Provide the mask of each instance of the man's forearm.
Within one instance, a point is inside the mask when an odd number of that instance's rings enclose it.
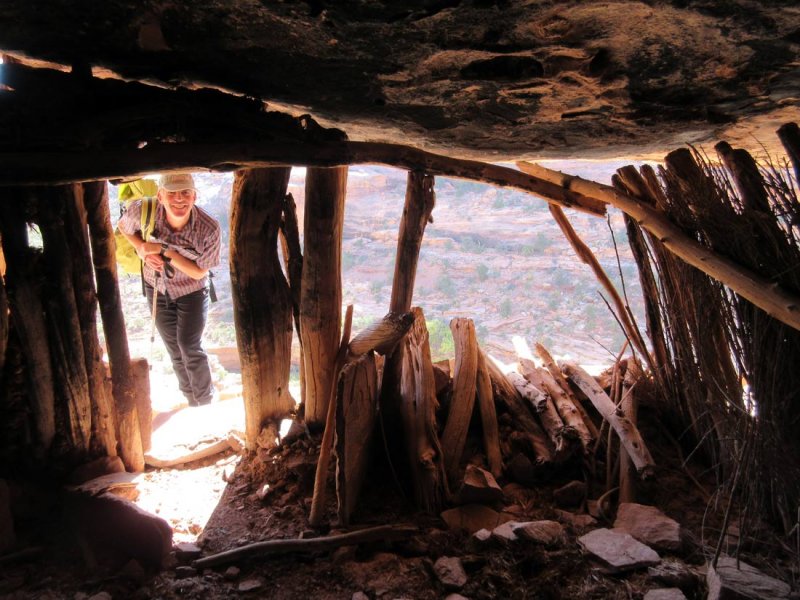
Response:
[[[208,273],[208,269],[202,269],[193,261],[185,257],[173,249],[168,249],[162,252],[161,256],[169,259],[172,266],[194,279],[199,280],[206,276]]]

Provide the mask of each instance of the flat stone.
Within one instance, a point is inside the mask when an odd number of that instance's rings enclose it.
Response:
[[[489,472],[481,468],[474,465],[469,465],[466,470],[462,486],[458,492],[456,498],[457,504],[491,504],[503,499],[503,491],[497,483],[493,475]]]
[[[679,588],[661,588],[648,591],[645,595],[643,600],[686,600],[686,597]]]
[[[0,554],[12,549],[16,543],[14,524],[11,509],[11,500],[9,487],[5,480],[0,479]]]
[[[103,591],[102,591],[90,596],[88,600],[113,600],[112,596],[109,592]]]
[[[445,600],[469,600],[469,598],[457,593],[446,595]]]
[[[441,517],[451,530],[465,530],[470,534],[482,529],[494,530],[499,525],[512,519],[480,504],[471,504],[462,506],[447,510],[441,513]]]
[[[567,511],[555,509],[556,516],[559,521],[579,531],[590,527],[594,527],[597,523],[596,519],[587,514],[578,514]]]
[[[559,522],[548,520],[542,520],[532,522],[520,523],[514,530],[515,535],[519,538],[547,546],[552,546],[562,544],[565,538],[565,534],[563,526]]]
[[[492,539],[496,540],[504,544],[508,544],[517,541],[518,538],[514,531],[519,524],[517,521],[509,521],[504,523],[493,529],[491,533]]]
[[[252,578],[243,581],[239,584],[237,590],[243,593],[250,592],[258,590],[262,588],[264,584],[262,580],[256,578]]]
[[[79,493],[68,493],[67,498],[66,509],[79,534],[85,542],[87,547],[98,561],[114,564],[120,567],[132,559],[137,560],[144,568],[160,569],[172,549],[172,529],[164,519],[149,513],[128,500],[109,494],[102,494],[98,496],[89,496]]]
[[[434,564],[434,570],[440,582],[448,589],[459,589],[467,583],[467,576],[461,561],[458,557],[446,557],[442,556]]]
[[[223,578],[227,581],[234,581],[238,579],[240,575],[241,571],[239,567],[233,566],[229,566],[223,574]]]
[[[654,550],[638,541],[628,534],[603,528],[594,530],[578,539],[579,544],[588,552],[601,561],[611,573],[618,573],[648,567],[659,563],[661,559]]]
[[[370,600],[368,595],[365,592],[361,591],[357,591],[359,592],[356,592],[351,596],[351,600]]]
[[[553,491],[553,496],[554,500],[557,505],[563,507],[573,507],[581,505],[585,498],[587,493],[587,488],[586,483],[582,481],[574,480],[559,488]]]
[[[183,542],[178,544],[175,548],[176,557],[182,561],[190,561],[199,558],[202,552],[202,549],[194,543]]]
[[[737,600],[741,598],[756,598],[764,600],[776,600],[788,598],[791,590],[789,585],[777,579],[768,576],[752,566],[728,556],[720,556],[716,568],[709,564],[706,578],[708,587],[708,600]]]
[[[618,508],[614,528],[628,533],[636,539],[658,550],[673,551],[679,550],[681,546],[681,531],[679,523],[668,517],[661,511],[655,507],[634,503],[621,503]]]

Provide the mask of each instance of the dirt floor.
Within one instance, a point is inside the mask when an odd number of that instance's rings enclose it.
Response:
[[[318,537],[343,532],[337,527],[333,469],[330,474],[326,525],[316,530],[309,527],[308,520],[320,436],[310,436],[303,426],[295,426],[277,447],[247,456],[229,450],[204,460],[174,468],[150,469],[136,480],[136,504],[169,522],[175,546],[163,571],[156,572],[133,561],[113,565],[96,555],[98,565],[88,565],[85,543],[69,526],[69,507],[40,494],[41,504],[31,503],[29,514],[37,516],[37,527],[19,532],[21,546],[38,549],[30,556],[0,563],[0,597],[14,599],[201,598],[214,600],[233,597],[289,599],[444,598],[456,593],[467,598],[642,598],[649,589],[669,587],[643,569],[624,575],[608,575],[583,552],[576,539],[591,529],[612,525],[592,501],[570,509],[574,514],[595,513],[598,524],[582,527],[558,507],[553,491],[574,479],[588,482],[588,498],[599,498],[605,490],[592,476],[592,464],[578,458],[527,486],[506,478],[499,479],[505,497],[491,507],[513,521],[558,520],[565,524],[566,537],[553,547],[492,539],[482,542],[467,532],[450,530],[440,517],[416,513],[394,480],[380,445],[374,446],[374,460],[351,529],[406,523],[416,528],[414,536],[400,541],[380,541],[328,551],[249,557],[198,571],[191,567],[193,542],[202,557],[261,541]],[[639,486],[640,502],[655,505],[682,524],[684,543],[680,551],[660,555],[685,573],[681,586],[688,598],[705,598],[704,564],[715,548],[724,504],[698,487],[714,490],[713,476],[697,463],[689,467],[698,484],[690,480],[661,421],[652,418],[641,428],[659,467],[655,477]],[[785,577],[791,573],[791,556],[777,545],[745,545],[744,557],[770,574]],[[441,557],[459,557],[467,580],[459,587],[443,583],[434,566]],[[605,476],[601,461],[593,464],[598,476]],[[610,495],[606,511],[612,512],[614,495]],[[479,448],[479,435],[467,443]],[[50,515],[43,528],[41,515]]]

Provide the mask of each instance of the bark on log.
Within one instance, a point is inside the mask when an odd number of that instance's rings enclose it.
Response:
[[[603,418],[607,420],[619,437],[621,443],[631,458],[639,474],[643,478],[647,477],[652,471],[655,464],[636,426],[622,414],[593,378],[580,367],[572,363],[563,363],[562,367],[569,377],[589,398]]]
[[[341,247],[347,176],[347,167],[328,168],[308,168],[306,180],[306,197],[304,213],[304,251],[300,307],[301,325],[304,358],[303,362],[306,400],[305,417],[307,424],[320,426],[324,424],[330,391],[334,383],[331,378],[338,348],[341,320]]]
[[[65,214],[68,203],[74,202],[75,186],[63,186],[56,188],[38,188],[38,214],[43,242],[43,256],[48,277],[49,290],[46,297],[45,306],[48,336],[54,368],[55,389],[62,402],[58,403],[63,409],[61,433],[65,436],[66,447],[79,456],[89,454],[91,438],[91,421],[92,409],[75,292],[72,281],[73,265],[64,225]],[[58,433],[59,423],[57,418],[56,426]]]
[[[671,252],[686,262],[727,286],[775,318],[800,331],[800,298],[780,288],[768,279],[723,256],[718,255],[687,235],[662,212],[633,197],[607,186],[551,170],[530,163],[518,162],[519,168],[535,177],[547,180],[566,189],[575,191],[606,202],[628,214],[643,228],[655,236]]]
[[[370,351],[374,351],[384,356],[392,354],[399,341],[404,337],[414,323],[414,316],[412,312],[396,313],[390,312],[381,319],[372,323],[357,334],[350,343],[348,351],[351,356],[358,357]]]
[[[450,326],[455,345],[455,368],[453,380],[453,391],[450,408],[441,441],[444,454],[444,462],[449,484],[455,488],[460,481],[460,465],[476,396],[476,380],[478,364],[478,348],[474,325],[471,319],[457,318],[451,321]]]
[[[514,385],[520,395],[533,409],[538,415],[543,428],[554,447],[554,460],[557,462],[566,458],[569,453],[569,438],[577,438],[577,432],[566,427],[551,400],[547,395],[519,373],[511,372],[506,376]]]
[[[476,383],[478,401],[483,431],[484,449],[486,453],[489,470],[495,478],[500,477],[503,468],[500,447],[499,432],[495,404],[490,377],[483,353],[479,351],[478,356]]]
[[[438,405],[436,396],[434,366],[431,361],[428,333],[422,308],[413,308],[414,323],[404,343],[403,368],[401,383],[401,410],[405,436],[406,448],[414,489],[415,503],[418,509],[430,514],[438,514],[444,501],[449,495],[442,450],[438,437],[435,411]]]
[[[364,543],[405,539],[412,537],[418,533],[418,529],[413,526],[401,525],[387,525],[317,538],[271,540],[252,544],[226,551],[193,561],[192,565],[199,570],[239,561],[245,558],[263,555],[283,554],[297,552],[318,552],[329,551],[344,546],[353,546]]]
[[[27,227],[26,218],[21,210],[31,202],[23,190],[9,190],[8,197],[0,206],[0,236],[7,265],[5,281],[8,292],[11,317],[21,343],[27,366],[26,370],[37,450],[34,454],[43,456],[51,447],[55,434],[55,407],[54,382],[43,307],[41,300],[42,262],[40,253],[28,247]]]
[[[335,433],[337,428],[337,408],[340,397],[339,379],[347,357],[347,349],[350,337],[352,325],[353,305],[348,305],[346,312],[342,335],[335,361],[331,382],[332,387],[329,391],[329,399],[327,403],[327,412],[324,431],[320,447],[320,451],[315,474],[315,482],[309,519],[310,525],[317,527],[321,523],[326,494],[326,483],[331,451]]]
[[[93,263],[97,288],[97,296],[104,331],[112,382],[112,393],[116,410],[116,426],[121,458],[129,471],[142,471],[144,467],[144,458],[141,451],[149,449],[152,423],[149,390],[149,371],[144,360],[144,373],[132,367],[118,281],[115,252],[115,244],[109,209],[107,182],[84,183],[84,199],[91,238]],[[138,402],[143,393],[145,401]]]
[[[338,517],[341,523],[346,526],[350,523],[366,474],[371,448],[372,436],[375,426],[378,392],[377,373],[374,354],[370,352],[345,366],[338,380],[338,390],[336,400],[336,437]]]
[[[277,242],[282,207],[290,174],[290,168],[278,168],[235,172],[231,209],[230,261],[232,294],[234,303],[234,319],[237,331],[237,342],[242,365],[242,382],[246,422],[246,448],[253,451],[262,426],[267,419],[280,417],[288,413],[294,404],[288,389],[291,357],[292,321],[290,292],[279,261]]]
[[[587,428],[593,439],[597,439],[599,432],[580,402],[571,389],[569,383],[564,376],[553,358],[547,349],[541,343],[536,343],[535,346],[537,354],[541,359],[545,367],[564,393],[579,412]]]
[[[554,380],[547,369],[535,367],[532,362],[521,358],[519,364],[523,376],[541,390],[548,394],[565,426],[563,434],[566,438],[577,437],[584,452],[587,456],[591,451],[593,437],[586,424],[580,412],[558,383]]]
[[[714,147],[726,168],[731,174],[745,208],[753,211],[771,213],[768,196],[763,178],[754,159],[747,151],[740,149],[734,149],[725,141],[717,143]]]
[[[82,342],[92,411],[91,415],[92,435],[91,449],[93,455],[117,456],[117,443],[114,402],[105,385],[105,373],[97,331],[97,298],[93,276],[92,256],[88,234],[88,222],[87,213],[84,203],[84,186],[76,185],[66,205],[64,224],[73,264],[73,272],[72,277]]]
[[[535,460],[538,466],[546,466],[559,458],[555,456],[555,449],[548,437],[536,421],[531,411],[507,375],[503,373],[490,357],[481,351],[489,371],[495,397],[503,402],[512,416],[515,426],[519,428],[515,435],[523,441],[528,454]]]

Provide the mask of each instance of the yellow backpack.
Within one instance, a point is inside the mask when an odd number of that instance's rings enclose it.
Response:
[[[143,179],[122,184],[119,189],[118,196],[120,207],[120,218],[133,200],[142,198],[141,225],[142,239],[147,241],[155,226],[157,202],[156,196],[158,189],[157,183],[152,180]],[[141,262],[134,248],[123,234],[115,227],[114,235],[116,247],[115,253],[118,266],[118,270],[130,274],[141,274]]]

